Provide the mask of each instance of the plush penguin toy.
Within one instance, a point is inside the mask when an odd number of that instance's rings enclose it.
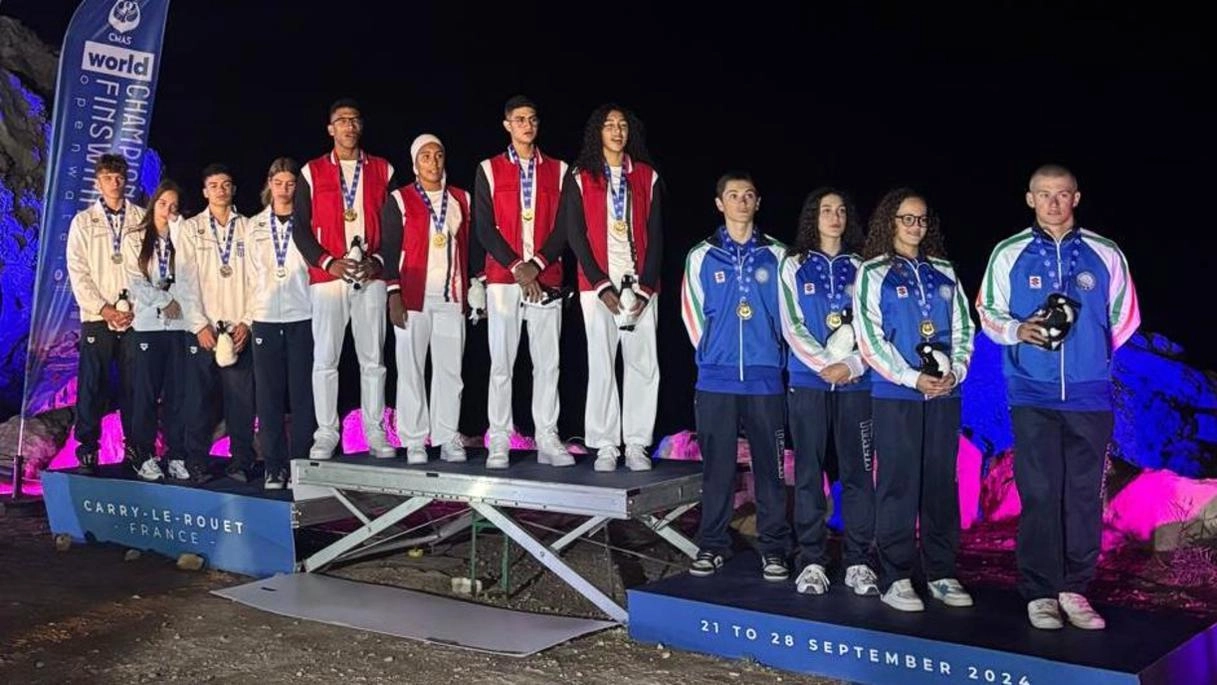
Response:
[[[114,305],[116,310],[122,313],[128,313],[132,311],[131,303],[128,291],[127,289],[123,289]],[[108,324],[108,326],[111,330],[118,331],[125,331],[127,328],[119,328]]]
[[[633,288],[634,282],[632,274],[625,274],[623,277],[619,296],[620,314],[616,317],[620,330],[634,331],[638,318],[631,313],[638,302],[637,295]]]
[[[471,278],[468,293],[468,305],[470,309],[469,317],[475,326],[478,321],[486,316],[487,301],[486,290],[484,282],[478,278]]]
[[[921,361],[920,372],[939,379],[944,378],[951,369],[951,363],[946,354],[933,344],[928,342],[921,342],[916,349]]]
[[[222,368],[230,366],[236,363],[237,357],[235,350],[235,346],[231,336],[229,324],[223,321],[217,321],[217,340],[214,351],[216,364]]]
[[[1032,317],[1045,319],[1040,326],[1047,341],[1041,346],[1046,349],[1055,351],[1059,349],[1075,320],[1081,304],[1061,293],[1052,293],[1047,298],[1044,304],[1034,313]]]
[[[344,258],[358,263],[364,261],[364,251],[361,237],[357,235],[352,238],[351,245]],[[354,289],[361,290],[361,284],[352,280],[344,279],[351,283]]]
[[[856,339],[854,329],[852,325],[852,310],[844,310],[841,314],[841,324],[829,334],[825,345],[831,359],[839,361],[852,354],[856,347]]]

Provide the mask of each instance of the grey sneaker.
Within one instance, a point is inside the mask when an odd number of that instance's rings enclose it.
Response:
[[[973,605],[973,600],[956,578],[945,578],[931,581],[928,584],[932,597],[951,607],[969,607]]]
[[[823,595],[828,591],[830,583],[825,572],[825,568],[819,564],[809,564],[802,571],[796,579],[796,589],[798,593],[806,594]]]
[[[865,596],[876,596],[880,594],[876,575],[870,567],[864,564],[857,564],[847,568],[845,576],[845,585],[853,590],[855,594]]]
[[[1098,612],[1094,610],[1086,598],[1082,594],[1067,592],[1063,592],[1058,595],[1059,605],[1070,623],[1075,627],[1087,630],[1101,630],[1105,628],[1105,621]]]
[[[575,459],[568,451],[555,432],[549,432],[544,434],[537,439],[537,449],[538,463],[551,465],[557,467],[571,466],[575,464]]]
[[[625,464],[628,469],[632,471],[640,471],[651,470],[652,463],[644,446],[636,445],[627,445],[625,453]]]
[[[1057,630],[1062,629],[1064,624],[1061,615],[1059,602],[1055,599],[1049,598],[1043,598],[1030,601],[1027,606],[1029,620],[1033,627],[1043,630]]]
[[[490,440],[486,468],[491,469],[506,469],[509,465],[510,444],[509,439],[505,436],[492,436]]]
[[[441,446],[440,457],[443,462],[457,463],[464,462],[467,460],[467,454],[460,435],[455,435],[449,442],[445,443]]]
[[[924,604],[914,589],[910,579],[902,579],[894,582],[881,597],[881,601],[891,607],[901,611],[912,612],[924,611]]]
[[[606,446],[599,449],[597,453],[597,457],[594,463],[594,470],[600,472],[611,472],[617,469],[620,453],[618,447],[614,446]]]

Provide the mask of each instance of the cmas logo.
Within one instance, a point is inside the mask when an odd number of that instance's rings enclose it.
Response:
[[[755,270],[755,278],[758,283],[763,284],[768,283],[770,274],[768,268],[762,267]]]
[[[1079,289],[1086,291],[1090,291],[1094,289],[1097,283],[1095,275],[1088,271],[1083,271],[1076,276],[1076,282]]]
[[[114,5],[109,14],[108,21],[111,27],[120,34],[129,32],[138,27],[141,17],[139,3],[134,0],[118,0]]]
[[[140,350],[145,352],[149,349],[149,344],[145,342],[143,342],[139,344],[139,346]]]
[[[953,293],[951,286],[947,284],[939,285],[939,298],[946,300],[951,300]]]

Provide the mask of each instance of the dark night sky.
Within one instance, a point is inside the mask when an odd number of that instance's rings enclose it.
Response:
[[[1185,345],[1194,364],[1217,369],[1217,349],[1207,339],[1210,256],[1205,251],[1214,146],[1211,41],[1198,20],[1154,4],[1140,9],[1092,8],[1078,4],[980,3],[959,11],[863,7],[765,10],[757,3],[726,3],[730,9],[648,9],[645,3],[569,3],[561,14],[522,3],[505,3],[489,13],[480,3],[392,3],[373,11],[353,1],[302,9],[304,3],[175,0],[170,13],[151,136],[172,177],[198,187],[197,173],[208,161],[226,161],[238,175],[238,205],[249,213],[270,160],[284,153],[304,160],[326,150],[326,107],[340,95],[360,99],[368,122],[364,147],[408,169],[407,144],[419,131],[432,131],[447,143],[450,181],[469,188],[477,161],[505,147],[500,105],[511,93],[526,92],[541,104],[541,147],[567,160],[575,156],[586,114],[599,103],[613,99],[634,109],[647,125],[650,149],[668,185],[665,289],[661,312],[662,406],[658,435],[691,425],[692,353],[676,312],[683,253],[716,225],[712,182],[727,167],[752,170],[764,199],[759,224],[779,238],[790,239],[804,194],[827,182],[851,190],[865,215],[886,189],[907,183],[925,192],[942,217],[949,251],[973,294],[992,245],[1031,221],[1022,199],[1028,173],[1039,163],[1055,160],[1073,168],[1082,183],[1081,223],[1119,242],[1129,259],[1141,299],[1145,330],[1160,332]],[[570,309],[564,326],[563,433],[577,432],[582,422],[583,336],[579,314]],[[0,11],[20,19],[57,47],[75,4],[38,0],[5,0]],[[465,416],[468,429],[484,427],[485,327],[478,326],[469,337]],[[201,195],[186,208],[202,208]]]

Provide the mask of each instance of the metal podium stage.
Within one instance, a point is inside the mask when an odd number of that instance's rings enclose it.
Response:
[[[691,558],[698,552],[694,543],[671,525],[700,501],[702,470],[700,462],[656,461],[652,471],[632,472],[622,468],[608,474],[593,471],[593,456],[578,456],[575,466],[558,468],[537,463],[533,452],[513,452],[508,469],[488,470],[485,466],[485,449],[470,449],[467,463],[447,463],[434,458],[424,465],[408,465],[404,459],[382,460],[364,456],[347,456],[325,461],[294,461],[292,479],[297,490],[330,494],[364,525],[302,561],[301,566],[307,572],[315,572],[333,563],[395,544],[383,538],[395,525],[434,501],[467,503],[472,511],[477,512],[613,619],[626,624],[628,612],[563,561],[560,554],[570,544],[601,529],[610,520],[638,520]],[[588,517],[549,545],[540,541],[503,510],[524,509]],[[402,501],[374,518],[356,499],[359,493],[391,496]],[[441,526],[432,540],[439,541],[470,527],[471,514]]]

